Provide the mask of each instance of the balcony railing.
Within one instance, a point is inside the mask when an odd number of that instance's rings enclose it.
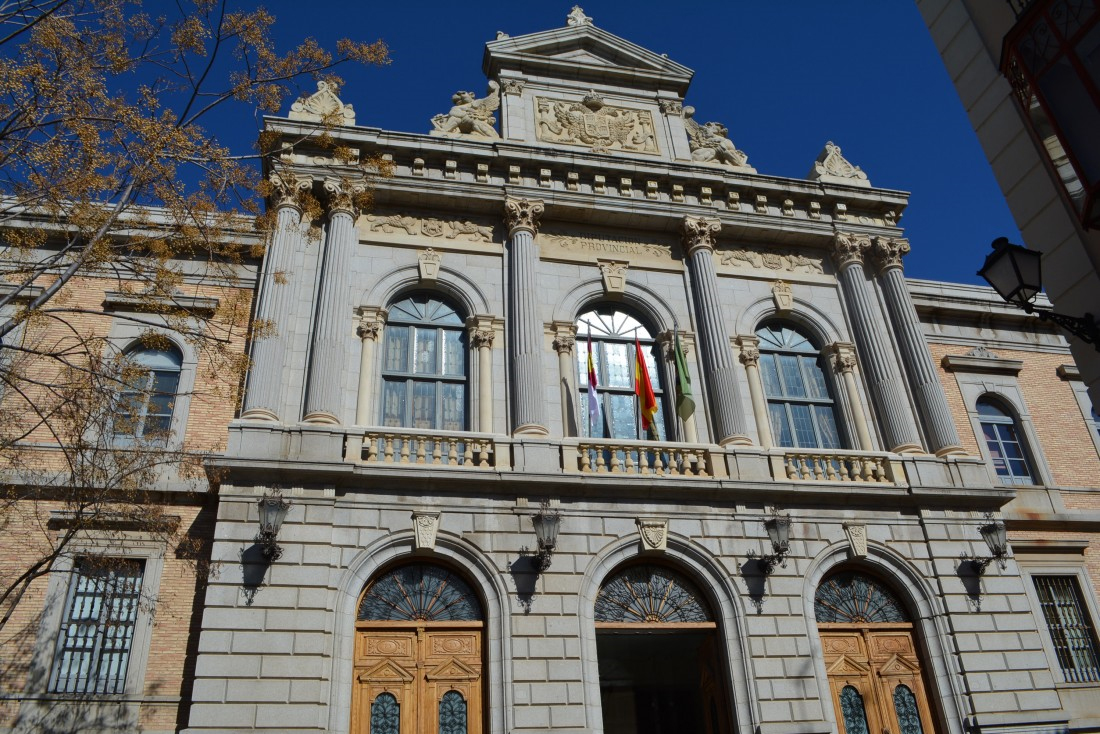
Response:
[[[566,471],[577,471],[582,473],[672,476],[709,478],[715,476],[715,464],[710,447],[704,445],[628,440],[580,439],[575,446],[562,444],[563,466]]]
[[[345,459],[350,462],[366,464],[418,465],[441,466],[470,469],[495,469],[498,455],[496,444],[492,436],[462,432],[430,431],[417,431],[408,429],[386,430],[366,430],[362,435],[348,434]]]
[[[857,452],[785,450],[778,456],[773,456],[778,462],[773,461],[773,473],[777,480],[855,483],[895,484],[894,468],[886,455],[867,452]]]

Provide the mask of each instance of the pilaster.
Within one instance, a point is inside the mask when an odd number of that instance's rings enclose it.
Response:
[[[866,419],[863,402],[859,392],[855,374],[857,362],[854,344],[846,342],[837,342],[827,347],[826,352],[831,355],[831,363],[836,374],[841,378],[847,403],[852,417],[855,436],[859,449],[865,451],[872,451],[874,446]]]
[[[561,387],[561,417],[562,433],[566,436],[580,436],[577,423],[577,360],[576,356],[577,334],[577,325],[570,321],[556,321],[549,325],[554,338],[554,351],[558,353],[558,382]]]
[[[770,418],[759,370],[759,339],[755,336],[744,335],[736,337],[736,342],[739,348],[739,360],[745,368],[749,387],[750,396],[760,444],[762,448],[769,449],[775,445],[770,426]]]

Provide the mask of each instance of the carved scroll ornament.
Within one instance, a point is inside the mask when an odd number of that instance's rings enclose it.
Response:
[[[521,229],[536,233],[538,228],[539,220],[545,209],[543,202],[536,200],[529,200],[525,198],[509,198],[505,202],[505,220],[510,234]]]

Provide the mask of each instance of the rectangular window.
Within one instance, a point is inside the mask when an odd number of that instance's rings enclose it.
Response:
[[[1045,620],[1062,672],[1068,682],[1100,681],[1100,654],[1098,654],[1096,637],[1075,576],[1033,576],[1037,593]]]
[[[51,674],[49,689],[53,693],[99,694],[124,692],[145,568],[145,562],[118,558],[78,559],[74,564],[61,625],[56,656]]]

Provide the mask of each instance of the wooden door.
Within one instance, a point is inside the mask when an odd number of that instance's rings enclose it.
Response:
[[[457,627],[419,626],[414,628],[362,629],[357,634],[355,647],[352,734],[482,734],[482,637],[480,624]]]
[[[820,633],[825,663],[829,678],[830,692],[840,729],[843,734],[932,734],[936,733],[923,681],[923,676],[910,624],[877,624],[860,626],[836,624],[821,624]]]

